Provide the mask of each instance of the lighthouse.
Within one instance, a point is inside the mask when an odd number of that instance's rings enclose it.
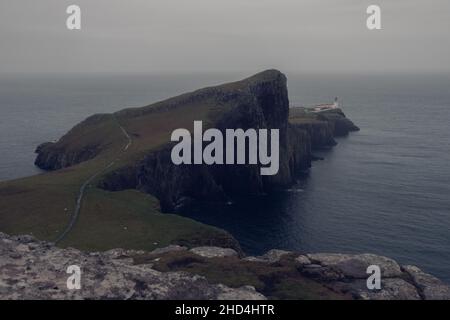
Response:
[[[338,96],[337,98],[336,96],[334,100],[333,107],[331,108],[335,109],[339,108]]]

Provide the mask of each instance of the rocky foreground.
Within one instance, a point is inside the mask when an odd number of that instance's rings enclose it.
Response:
[[[149,252],[116,249],[101,253],[85,253],[75,249],[60,249],[50,243],[38,241],[30,236],[9,236],[0,232],[0,299],[243,299],[284,298],[273,296],[274,288],[289,273],[289,283],[297,285],[304,291],[299,297],[345,299],[450,299],[450,288],[434,277],[413,266],[401,266],[392,259],[369,254],[356,255],[336,254],[308,254],[304,255],[280,250],[273,250],[260,257],[239,257],[237,252],[231,249],[208,247],[189,248],[173,246]],[[212,276],[213,268],[227,270],[233,272],[244,282],[243,274],[239,268],[259,274],[261,279],[270,283],[261,285],[258,291],[264,291],[268,297],[259,292],[251,285],[242,285],[234,288],[218,283],[217,277]],[[379,265],[382,272],[382,290],[369,291],[366,286],[366,270],[368,265]],[[81,271],[81,290],[68,290],[66,284],[69,276],[66,272],[68,265],[80,265]],[[159,271],[167,268],[180,271]],[[224,282],[230,281],[224,272]],[[207,276],[194,274],[197,270]],[[249,284],[255,283],[249,276]]]
[[[135,251],[113,250],[102,253],[84,253],[75,249],[61,249],[54,246],[50,243],[36,241],[32,236],[20,236],[10,237],[0,232],[0,299],[172,299],[264,299],[264,296],[256,292],[254,288],[248,287],[233,289],[220,284],[216,285],[210,284],[204,277],[178,272],[171,272],[163,273],[152,269],[150,265],[134,265],[130,256],[140,253]],[[70,275],[65,272],[70,265],[78,265],[82,269],[80,290],[67,290],[67,280]]]

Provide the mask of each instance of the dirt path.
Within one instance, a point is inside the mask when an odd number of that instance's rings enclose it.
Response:
[[[76,200],[76,205],[69,222],[66,228],[58,237],[55,241],[55,245],[56,244],[60,243],[68,234],[73,228],[79,216],[83,199],[84,198],[86,189],[94,179],[111,167],[112,167],[119,158],[117,158],[111,162],[102,169],[91,176],[81,185],[78,196]],[[119,127],[127,139],[127,143],[122,150],[122,154],[123,153],[127,152],[132,143],[132,139],[126,130],[122,127],[118,121],[117,122]]]

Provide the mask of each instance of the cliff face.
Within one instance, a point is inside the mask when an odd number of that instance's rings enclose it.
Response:
[[[290,115],[289,120],[291,125],[301,130],[305,130],[310,138],[312,149],[328,148],[336,145],[337,143],[334,138],[345,136],[352,132],[361,130],[351,121],[347,118],[341,109],[337,109],[325,111],[318,113],[307,113],[304,108],[292,108],[290,111]]]
[[[87,161],[96,157],[111,144],[113,139],[117,137],[113,135],[106,139],[95,133],[98,129],[102,129],[115,122],[114,116],[107,114],[98,114],[89,117],[77,125],[60,139],[55,142],[49,142],[43,143],[36,148],[35,152],[37,156],[35,160],[35,165],[44,170],[55,170],[75,165],[82,162]],[[81,132],[81,134],[76,133]]]
[[[312,121],[314,122],[296,123],[292,123],[291,125],[296,128],[300,130],[305,132],[309,138],[312,150],[317,149],[331,147],[336,145],[337,143],[334,138],[335,137],[332,126],[328,122],[324,121]]]
[[[54,147],[54,143],[50,142],[46,142],[38,146],[35,152],[38,154],[35,160],[35,165],[44,170],[55,170],[67,167],[89,160],[93,158],[98,154],[100,150],[97,146],[87,146],[83,148],[79,149],[75,151],[69,151],[63,148],[59,149]]]
[[[293,184],[300,173],[310,167],[313,148],[335,145],[334,136],[346,134],[356,128],[341,111],[325,112],[313,119],[307,118],[290,117],[289,103],[286,77],[277,70],[268,70],[242,81],[204,89],[164,101],[148,107],[120,111],[113,116],[119,122],[126,123],[131,127],[145,117],[154,117],[166,113],[171,117],[175,114],[183,115],[184,110],[193,106],[191,111],[199,113],[197,120],[203,120],[205,126],[217,128],[223,132],[227,129],[278,129],[280,134],[280,154],[278,174],[271,176],[261,176],[260,165],[173,165],[170,155],[173,144],[166,139],[162,145],[145,152],[145,156],[138,161],[134,161],[103,176],[97,186],[112,191],[134,188],[154,195],[160,200],[163,211],[175,211],[194,201],[224,201],[235,196],[267,193]],[[57,143],[41,145],[37,150],[38,156],[36,160],[37,165],[44,169],[58,169],[78,163],[97,156],[108,143],[93,135],[93,141],[88,140],[74,147],[74,136],[76,132],[95,131],[95,126],[104,125],[106,115],[90,118],[76,127]],[[206,105],[212,106],[213,111],[201,116],[200,111]],[[101,116],[104,121],[99,123]],[[146,138],[140,136],[134,139]]]
[[[334,109],[336,110],[331,110],[319,113],[318,115],[318,119],[327,122],[333,135],[338,137],[347,135],[351,132],[361,130],[351,122],[340,109]]]
[[[277,188],[281,188],[293,183],[297,174],[310,166],[310,142],[307,133],[292,126],[288,123],[289,111],[289,102],[285,75],[276,71],[268,71],[240,82],[208,89],[209,93],[200,96],[196,102],[201,104],[201,100],[213,100],[213,104],[222,105],[224,110],[210,122],[210,126],[217,128],[223,132],[227,129],[265,129],[278,129],[280,133],[280,165],[278,174],[273,176],[260,176],[260,165],[215,165],[211,166],[201,165],[173,165],[170,156],[172,144],[169,143],[156,151],[151,152],[139,163],[131,167],[114,172],[104,177],[100,183],[101,187],[110,190],[118,190],[132,187],[152,194],[160,199],[163,211],[176,211],[185,205],[197,200],[222,201],[237,195],[261,194]]]

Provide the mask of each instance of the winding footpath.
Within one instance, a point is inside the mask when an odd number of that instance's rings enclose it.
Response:
[[[111,162],[101,170],[97,172],[91,176],[81,185],[78,196],[76,200],[76,205],[74,210],[71,216],[69,223],[66,228],[58,237],[55,241],[55,244],[57,244],[64,240],[68,234],[73,228],[79,216],[81,209],[82,202],[85,195],[86,189],[94,179],[111,167],[115,164],[115,162],[119,160],[119,158],[117,158]],[[127,152],[132,143],[132,139],[128,133],[120,124],[116,118],[117,123],[123,134],[126,138],[127,142],[123,149],[122,148],[122,153]]]

